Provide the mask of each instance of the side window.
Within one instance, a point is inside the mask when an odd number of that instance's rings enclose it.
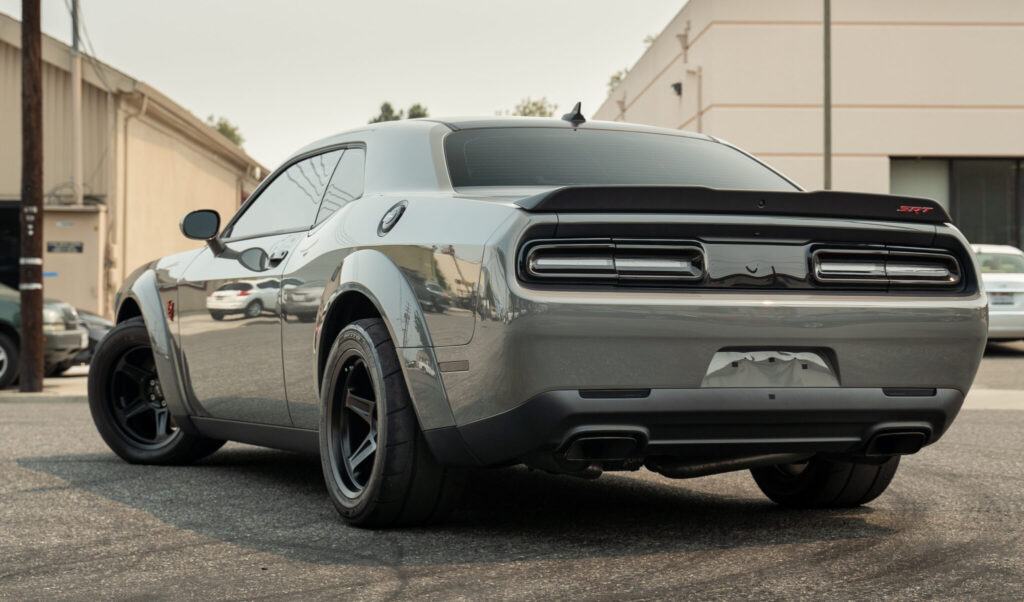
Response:
[[[316,219],[315,224],[323,222],[346,204],[360,197],[363,192],[365,150],[361,148],[348,148],[344,153],[328,186]]]
[[[230,238],[239,238],[278,232],[304,229],[311,226],[324,193],[342,151],[337,150],[300,161],[278,175],[259,195],[235,223],[230,232]]]

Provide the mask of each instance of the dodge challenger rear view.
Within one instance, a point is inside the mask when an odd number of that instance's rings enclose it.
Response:
[[[347,522],[365,526],[411,525],[438,519],[458,501],[469,470],[521,464],[558,474],[594,477],[605,471],[651,470],[676,479],[747,469],[769,499],[790,507],[845,507],[867,503],[886,490],[902,457],[938,440],[954,420],[976,373],[987,335],[987,301],[969,245],[940,205],[925,199],[840,192],[807,192],[738,148],[708,136],[618,123],[587,122],[577,110],[561,119],[507,118],[422,119],[376,124],[321,140],[301,150],[268,177],[224,227],[215,211],[195,210],[180,222],[184,235],[206,245],[143,265],[128,278],[116,298],[117,325],[100,345],[90,374],[89,397],[95,424],[112,450],[130,463],[186,463],[211,454],[227,440],[319,454],[331,500]],[[259,307],[219,300],[223,291],[269,292]]]

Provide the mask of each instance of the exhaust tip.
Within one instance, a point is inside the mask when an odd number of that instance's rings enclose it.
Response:
[[[927,433],[920,431],[891,431],[877,434],[870,441],[866,451],[867,455],[881,456],[904,455],[916,453],[927,443]]]
[[[637,438],[631,436],[613,435],[599,436],[583,436],[572,441],[564,453],[564,459],[569,460],[589,460],[612,461],[624,460],[632,457],[639,447],[639,442]]]

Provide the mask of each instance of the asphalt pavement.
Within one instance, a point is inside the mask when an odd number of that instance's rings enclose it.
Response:
[[[525,598],[648,599],[675,598],[724,599],[1024,599],[1024,344],[990,346],[975,386],[985,395],[972,396],[944,440],[903,461],[889,490],[867,507],[838,511],[797,511],[778,508],[763,497],[746,471],[677,482],[648,472],[606,474],[594,482],[513,468],[477,473],[466,497],[448,522],[434,527],[374,532],[347,527],[339,520],[325,492],[316,458],[232,443],[200,464],[184,467],[133,466],[120,461],[102,444],[81,401],[0,398],[0,599],[260,599],[416,599],[520,599]]]

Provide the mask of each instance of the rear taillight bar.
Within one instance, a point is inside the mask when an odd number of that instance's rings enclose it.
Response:
[[[696,245],[662,241],[638,242],[632,241],[591,242],[587,241],[533,241],[522,250],[521,273],[528,279],[548,280],[661,281],[688,281],[699,280],[704,277],[706,264],[703,249]]]
[[[811,256],[812,270],[815,280],[824,284],[861,284],[931,286],[955,286],[961,283],[962,271],[959,263],[953,255],[942,251],[920,250],[866,249],[842,249],[825,248],[815,250]]]

